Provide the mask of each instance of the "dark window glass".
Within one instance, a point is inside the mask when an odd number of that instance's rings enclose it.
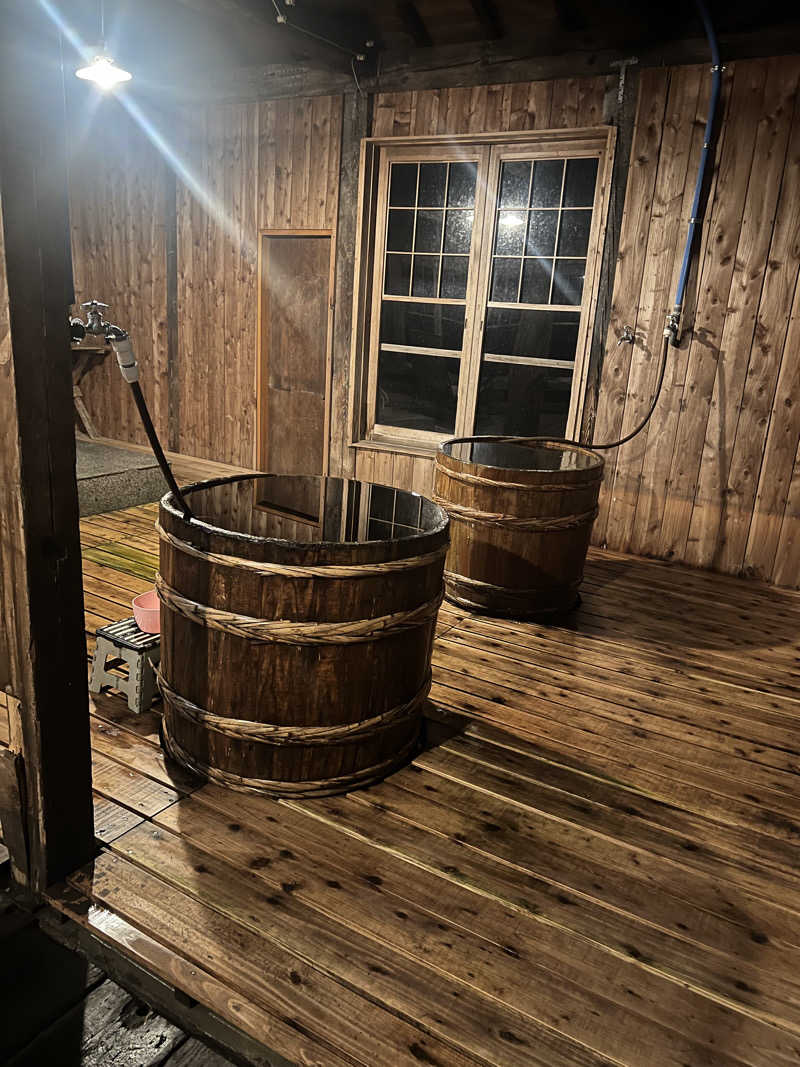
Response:
[[[520,302],[534,304],[545,304],[549,302],[550,290],[550,285],[553,263],[552,259],[525,259],[522,276],[522,286]]]
[[[526,161],[507,161],[502,164],[500,188],[499,206],[503,208],[520,207],[527,207],[531,163]]]
[[[390,295],[408,295],[411,269],[411,256],[393,253],[389,253],[386,257],[385,279],[384,292]]]
[[[477,163],[471,162],[451,163],[450,167],[447,202],[450,207],[470,207],[474,206],[477,169]]]
[[[394,518],[395,526],[408,527],[415,532],[419,531],[420,525],[422,502],[422,498],[417,496],[410,492],[399,492],[396,496]]]
[[[500,355],[508,355],[565,360],[575,360],[580,316],[578,312],[487,308],[483,347],[484,352]]]
[[[567,163],[563,203],[565,207],[589,207],[593,206],[598,164],[597,158],[569,159]]]
[[[553,256],[555,249],[556,232],[558,220],[558,213],[554,211],[540,211],[534,210],[529,213],[527,242],[526,247],[526,255]]]
[[[441,286],[440,296],[444,298],[463,299],[466,295],[467,280],[469,261],[468,256],[443,256],[442,261]]]
[[[446,218],[444,244],[444,251],[451,253],[468,253],[470,249],[474,215],[473,211],[458,210],[460,211],[448,211]]]
[[[495,253],[503,255],[522,255],[527,220],[525,211],[514,211],[502,210],[498,212],[495,243]]]
[[[417,164],[392,164],[390,178],[390,193],[389,202],[391,206],[414,206],[416,199],[417,171]]]
[[[384,301],[382,305],[380,335],[381,342],[412,347],[435,348],[457,351],[462,350],[465,308],[460,306],[393,301]]]
[[[403,252],[412,250],[414,218],[414,212],[401,210],[390,210],[387,235],[387,250]]]
[[[581,257],[586,255],[588,247],[592,213],[586,210],[565,210],[561,214],[558,248],[558,256]]]
[[[416,354],[409,355],[391,352],[381,352],[379,356],[377,400],[377,423],[439,433],[452,433],[455,426],[460,359]]]
[[[582,299],[584,277],[585,273],[585,260],[556,260],[556,264],[551,303],[556,304],[579,305]]]
[[[545,208],[558,207],[560,203],[563,169],[563,160],[539,160],[535,162],[531,198],[531,206]]]
[[[492,301],[505,302],[517,302],[518,296],[519,275],[521,263],[521,259],[501,259],[495,258],[493,264],[490,298]]]
[[[561,437],[565,432],[569,408],[572,379],[572,370],[485,361],[481,368],[474,434],[507,434],[511,435]]]
[[[420,168],[418,201],[418,206],[443,206],[444,204],[447,164],[441,163],[421,163]]]
[[[443,212],[439,210],[420,210],[417,214],[417,222],[415,252],[432,252],[439,253],[441,246],[443,219]]]
[[[439,257],[432,255],[414,255],[414,261],[412,291],[412,296],[431,297],[437,296]]]

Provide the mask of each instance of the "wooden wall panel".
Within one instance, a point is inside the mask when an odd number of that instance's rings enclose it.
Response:
[[[205,203],[184,183],[178,190],[178,264],[179,363],[182,387],[179,451],[247,467],[255,462],[256,430],[257,239],[259,229],[335,229],[338,195],[339,146],[341,134],[341,98],[319,97],[312,99],[233,103],[193,110],[190,158],[210,199]]]
[[[687,329],[679,350],[671,349],[662,399],[645,433],[607,456],[607,469],[594,541],[618,550],[667,558],[800,587],[800,408],[795,401],[800,380],[798,261],[800,254],[800,57],[730,63],[725,71],[721,117],[707,207],[687,305]],[[686,230],[708,100],[707,67],[643,72],[613,298],[612,320],[603,370],[595,440],[610,440],[634,427],[649,404],[657,375],[660,326],[672,301]],[[617,349],[615,342],[624,321],[636,327],[636,345]],[[688,125],[679,115],[694,114],[687,154]],[[666,101],[660,121],[661,94]]]
[[[256,430],[257,241],[258,229],[336,229],[341,111],[340,96],[309,99],[221,104],[188,110],[170,138],[181,164],[176,200],[178,235],[177,265],[178,343],[177,362],[178,450],[186,454],[248,467],[254,463]],[[80,302],[93,296],[112,304],[111,317],[130,331],[142,369],[142,382],[158,429],[166,442],[168,425],[165,210],[166,163],[137,126],[121,109],[108,151],[75,155],[71,178],[71,214],[77,297]],[[134,407],[116,368],[109,359],[104,366],[90,372],[85,381],[85,400],[100,432],[123,441],[145,442]]]
[[[74,143],[70,165],[70,214],[76,306],[93,297],[111,305],[107,317],[130,332],[142,373],[142,384],[157,430],[167,440],[167,346],[165,212],[166,165],[162,157],[130,115],[115,100],[104,100],[94,121],[102,128],[102,143],[95,143],[92,137]],[[112,356],[85,377],[82,386],[87,406],[100,434],[125,441],[147,443],[132,399]]]

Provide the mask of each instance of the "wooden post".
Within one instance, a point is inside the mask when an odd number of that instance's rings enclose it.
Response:
[[[358,204],[359,165],[361,140],[371,133],[372,96],[359,93],[350,93],[344,96],[342,127],[338,212],[336,234],[335,301],[332,355],[331,431],[329,453],[329,474],[348,477],[354,474],[355,460],[351,447],[352,412],[348,411],[352,327],[353,319],[353,293]]]
[[[5,798],[4,825],[12,822],[18,833],[7,832],[16,880],[37,893],[89,859],[94,851],[91,793],[88,696],[81,576],[70,350],[66,312],[73,301],[68,218],[65,121],[57,36],[40,6],[15,1],[0,13],[0,191],[5,271],[0,266],[0,539],[2,628],[5,632],[8,677],[0,679],[8,694],[11,756],[0,761],[0,797]]]

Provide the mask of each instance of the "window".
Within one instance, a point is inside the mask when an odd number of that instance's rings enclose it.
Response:
[[[433,447],[447,436],[504,433],[559,436],[575,433],[580,415],[587,347],[610,154],[608,129],[566,135],[567,131],[525,135],[522,141],[481,143],[469,138],[426,143],[370,142],[363,195],[360,296],[356,325],[356,349],[364,358],[361,422],[356,437]]]

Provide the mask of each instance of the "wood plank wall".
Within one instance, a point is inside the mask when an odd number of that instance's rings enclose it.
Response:
[[[165,214],[166,163],[144,133],[116,100],[104,98],[93,117],[91,131],[73,139],[70,163],[70,213],[76,305],[93,298],[111,305],[106,317],[130,332],[142,371],[142,384],[158,433],[167,441],[167,352]],[[100,435],[141,444],[147,443],[128,387],[123,381],[112,355],[83,379],[82,388],[86,403]]]
[[[375,101],[373,137],[448,135],[489,132],[495,133],[598,125],[602,123],[606,77],[592,77],[410,92],[378,94]],[[429,494],[433,485],[433,461],[430,457],[399,454],[387,449],[359,449],[356,462],[356,476]]]
[[[178,233],[177,262],[178,346],[174,368],[167,367],[165,191],[171,177],[161,155],[122,109],[107,127],[115,131],[115,151],[77,155],[72,167],[71,202],[73,247],[78,302],[95,296],[112,304],[111,319],[130,330],[142,370],[142,384],[164,442],[168,433],[169,372],[176,376],[178,452],[247,467],[254,463],[256,426],[257,238],[258,229],[335,229],[337,211],[341,104],[340,96],[308,99],[234,103],[197,108],[187,113],[170,138],[186,171],[178,181],[176,202]],[[144,442],[133,404],[115,366],[109,360],[85,378],[84,395],[101,434],[123,441]]]
[[[188,158],[194,172],[213,200],[204,206],[182,182],[178,190],[178,293],[180,408],[178,451],[247,467],[255,462],[256,420],[257,236],[260,229],[335,229],[338,200],[339,149],[341,134],[341,97],[329,97],[213,105],[193,113]]]
[[[710,199],[688,292],[687,321],[693,325],[678,350],[672,350],[662,399],[646,432],[608,457],[595,541],[623,551],[669,558],[800,588],[800,287],[800,108],[797,104],[800,57],[729,63],[724,75],[721,127],[710,182]],[[255,232],[258,227],[336,226],[341,98],[225,104],[193,113],[184,153],[234,225],[228,233],[182,184],[178,189],[179,447],[182,452],[244,465],[252,463],[255,438]],[[643,70],[594,438],[607,441],[634,427],[648,407],[655,379],[665,312],[672,302],[690,208],[708,101],[708,67],[704,65]],[[154,404],[158,426],[165,425],[166,389],[160,336],[164,313],[157,264],[164,261],[158,212],[164,176],[157,157],[140,137],[128,151],[140,165],[127,174],[124,160],[81,168],[72,194],[76,279],[81,298],[111,293],[117,320],[140,313],[137,348],[158,382]],[[606,78],[589,78],[388,94],[375,97],[373,133],[377,136],[494,132],[601,124]],[[103,432],[129,441],[142,439],[120,381],[110,368],[93,372],[86,399]],[[358,449],[356,470],[364,477],[429,493],[433,468],[430,458],[376,449]],[[636,345],[617,347],[615,342],[625,323],[636,329]]]
[[[800,586],[800,408],[797,402],[800,371],[800,109],[798,98],[800,57],[730,63],[725,71],[720,128],[698,261],[690,286],[689,319],[693,328],[670,354],[662,398],[646,431],[608,457],[594,541],[618,550],[753,576],[792,587]],[[595,441],[612,440],[636,426],[650,403],[657,373],[665,309],[673,303],[708,104],[709,79],[706,66],[643,71],[605,362],[603,369]],[[625,322],[635,327],[636,345],[616,348],[616,339]]]

